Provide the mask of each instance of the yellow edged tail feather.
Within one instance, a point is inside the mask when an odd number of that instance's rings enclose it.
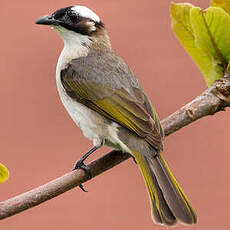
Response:
[[[197,222],[197,217],[190,203],[175,178],[172,174],[162,156],[159,153],[155,158],[153,157],[145,156],[136,151],[132,151],[132,152],[139,167],[143,176],[148,192],[150,200],[152,212],[152,217],[155,223],[171,226],[177,223],[177,221],[188,225],[193,224]],[[148,154],[153,156],[156,154]]]

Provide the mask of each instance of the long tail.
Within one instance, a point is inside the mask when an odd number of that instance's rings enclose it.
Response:
[[[160,154],[154,158],[155,157],[150,158],[139,153],[133,150],[133,154],[138,165],[142,173],[149,194],[152,211],[152,215],[154,222],[165,225],[170,226],[174,225],[178,221],[182,223],[190,225],[197,222],[197,218],[195,212],[192,207],[186,196],[180,187],[174,176],[173,176],[166,163]],[[156,155],[153,152],[152,156]]]

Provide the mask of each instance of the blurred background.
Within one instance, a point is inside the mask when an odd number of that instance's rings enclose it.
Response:
[[[99,0],[71,1],[59,0],[31,1],[27,0],[13,1],[2,0],[0,11],[0,48],[1,52],[0,59],[0,161],[10,169],[10,180],[0,185],[0,200],[4,200],[43,184],[70,171],[75,161],[93,145],[86,139],[67,114],[59,99],[56,89],[55,74],[56,63],[63,44],[57,34],[48,27],[35,25],[34,21],[39,17],[50,13],[62,7],[79,4],[87,6],[95,11],[106,25],[114,49],[128,63],[139,79],[162,119],[169,115],[201,93],[207,87],[199,71],[174,36],[170,26],[169,7],[170,1],[136,0]],[[10,218],[0,221],[0,228],[5,230],[26,229],[44,229],[57,230],[81,228],[85,230],[128,229],[165,229],[152,223],[148,198],[140,172],[131,159],[85,184],[88,193],[83,193],[78,187],[58,197]],[[229,170],[229,110],[202,119],[166,138],[164,156],[192,203],[198,214],[198,224],[192,227],[178,226],[174,229],[197,229],[222,230],[229,229],[229,205],[230,199]],[[209,0],[189,1],[204,8],[208,6]],[[104,148],[91,157],[90,161],[109,150]]]

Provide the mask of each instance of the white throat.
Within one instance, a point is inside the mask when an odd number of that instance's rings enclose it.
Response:
[[[72,31],[70,31],[62,27],[54,26],[54,28],[60,36],[62,39],[64,43],[64,47],[59,58],[57,67],[57,71],[60,71],[65,68],[66,65],[73,59],[79,58],[79,57],[83,56],[87,56],[91,42],[92,42],[87,35],[82,35]]]
[[[64,43],[64,47],[60,55],[57,63],[56,72],[56,78],[57,88],[60,95],[63,103],[66,104],[65,99],[68,98],[64,89],[61,82],[61,78],[60,74],[62,70],[66,68],[67,65],[71,60],[76,59],[83,56],[87,56],[89,50],[88,46],[90,46],[91,41],[88,36],[75,33],[75,32],[64,29],[66,28],[58,27],[54,27],[54,28],[58,33],[61,37]]]

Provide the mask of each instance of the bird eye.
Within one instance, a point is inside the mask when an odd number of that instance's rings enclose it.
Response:
[[[79,16],[74,12],[71,10],[67,12],[67,14],[72,22],[76,22],[76,20],[77,20]]]

